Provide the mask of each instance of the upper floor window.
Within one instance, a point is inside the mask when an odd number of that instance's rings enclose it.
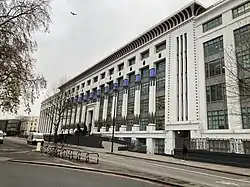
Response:
[[[134,73],[130,73],[132,74],[129,74],[129,83],[131,83],[135,82],[136,78]]]
[[[104,71],[101,75],[101,79],[104,79],[105,77],[105,73]]]
[[[163,41],[165,42],[160,42],[162,43],[158,44],[155,46],[156,52],[157,53],[166,49],[166,41]]]
[[[209,57],[207,56],[213,55],[222,51],[223,51],[223,36],[219,36],[221,37],[218,37],[209,41],[204,43],[204,57]]]
[[[166,64],[165,60],[163,61],[162,61],[156,64],[156,68],[157,74],[161,72],[165,72]]]
[[[91,80],[88,80],[87,83],[88,87],[91,83]]]
[[[148,78],[149,76],[149,68],[143,68],[145,69],[141,69],[141,78],[143,79],[144,78]]]
[[[85,87],[85,83],[83,83],[81,85],[83,89]]]
[[[241,5],[237,7],[232,10],[233,18],[236,18],[249,12],[250,12],[250,2],[248,2],[246,3]]]
[[[136,57],[134,57],[128,60],[129,62],[129,66],[130,66],[134,65],[136,61]]]
[[[222,24],[222,15],[219,16],[203,24],[203,32],[209,31],[210,30]]]
[[[98,80],[98,76],[97,76],[93,78],[94,82],[97,82]]]
[[[114,73],[114,68],[113,68],[109,70],[109,75],[115,74]]]
[[[118,71],[120,71],[124,69],[124,63],[123,63],[119,65],[118,66]]]
[[[75,88],[72,88],[72,92],[74,93],[75,92]]]
[[[75,88],[77,88],[77,92],[80,88],[80,86],[79,85]]]
[[[147,50],[141,53],[141,60],[143,60],[149,57],[149,50]]]

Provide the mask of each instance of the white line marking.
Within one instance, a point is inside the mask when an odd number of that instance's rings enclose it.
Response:
[[[224,181],[216,181],[216,183],[226,185],[239,186],[238,184]]]
[[[150,164],[150,165],[158,166],[159,167],[163,167],[176,170],[182,171],[188,173],[192,173],[206,176],[219,178],[228,180],[235,181],[239,182],[246,183],[250,184],[250,181],[246,181],[246,179],[243,180],[239,179],[230,178],[216,175],[205,173],[200,172],[196,171],[189,170],[180,168],[177,168],[169,166],[162,165],[151,163]],[[136,161],[136,163],[141,162],[143,164],[148,164],[150,163],[145,162],[141,161],[137,160],[139,161]],[[190,166],[188,167],[193,167],[191,166]]]

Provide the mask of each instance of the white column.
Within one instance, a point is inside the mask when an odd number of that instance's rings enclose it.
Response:
[[[117,106],[117,93],[115,94],[114,92],[113,97],[112,108],[111,113],[111,117],[114,118],[114,112],[116,105],[115,107],[115,103]],[[117,114],[117,111],[116,112]]]
[[[166,133],[165,146],[165,154],[169,155],[173,155],[174,154],[175,142],[175,135],[174,131],[169,131]]]
[[[140,89],[136,89],[135,92],[135,96],[134,109],[134,113],[135,115],[139,115],[140,113]],[[135,88],[139,86],[141,85],[136,85]]]
[[[153,139],[151,138],[147,138],[146,141],[147,150],[147,154],[154,154],[154,150]]]
[[[123,98],[122,111],[122,117],[126,118],[127,114],[127,110],[128,96],[128,89],[126,88],[124,88]]]
[[[86,109],[86,103],[83,103],[82,106],[82,110],[81,119],[81,123],[84,123],[85,119],[86,115],[85,117]]]
[[[76,110],[76,123],[77,125],[80,121],[79,122],[80,118],[80,111],[81,107],[80,109],[81,106],[78,102]]]
[[[150,115],[151,113],[155,113],[156,109],[156,82],[155,78],[150,78],[149,93],[149,111]]]
[[[107,119],[107,115],[108,103],[108,95],[105,95],[104,98],[103,111],[103,120],[106,120]]]

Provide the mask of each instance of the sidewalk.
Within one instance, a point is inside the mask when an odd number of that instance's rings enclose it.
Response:
[[[163,163],[172,164],[174,164],[186,166],[203,169],[208,170],[215,171],[243,176],[250,177],[250,169],[223,165],[209,163],[193,161],[184,161],[169,156],[151,155],[126,151],[114,151],[114,153],[110,153],[108,149],[93,148],[85,147],[83,146],[67,145],[67,147],[70,147],[84,150],[92,152],[95,152],[105,154],[112,154],[114,155],[127,157],[141,159]]]

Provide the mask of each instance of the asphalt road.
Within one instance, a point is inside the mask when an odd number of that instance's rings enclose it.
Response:
[[[195,168],[187,166],[184,166],[173,164],[158,163],[153,161],[149,161],[141,159],[131,158],[120,156],[102,153],[100,153],[100,163],[104,163],[110,166],[108,169],[120,171],[129,173],[131,172],[146,173],[156,177],[161,177],[161,179],[168,180],[169,178],[176,179],[176,182],[189,185],[190,186],[198,186],[203,185],[215,187],[250,187],[250,178],[248,177],[241,176],[218,172]],[[25,141],[23,140],[13,139],[11,144],[16,144],[25,146]]]
[[[146,183],[142,181],[108,175],[98,174],[91,172],[79,171],[67,169],[51,167],[40,166],[20,164],[14,163],[4,162],[0,162],[0,186],[7,187],[30,187],[28,186],[43,187],[47,186],[50,187],[77,187],[81,186],[92,187],[106,187],[104,186],[113,187],[154,187],[158,185],[150,183]]]

